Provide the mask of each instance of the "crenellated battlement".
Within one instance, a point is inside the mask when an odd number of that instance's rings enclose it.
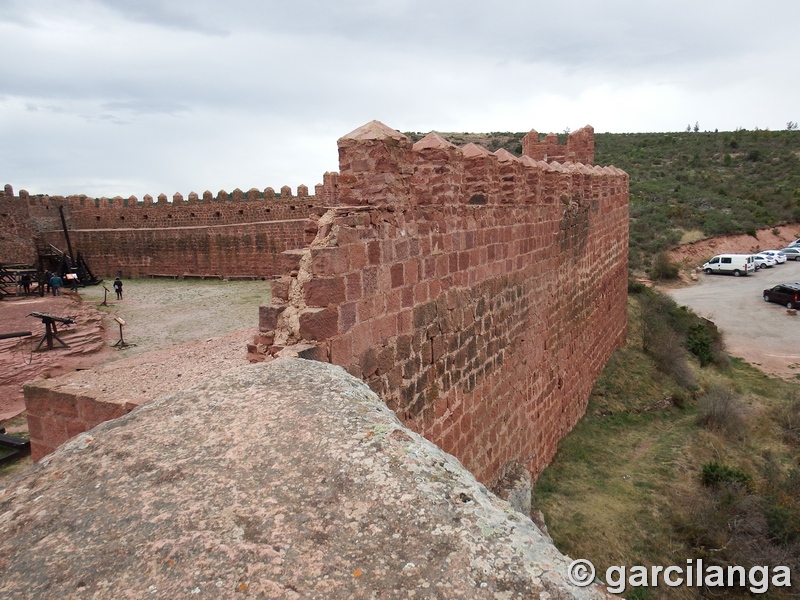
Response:
[[[32,195],[22,189],[15,197],[12,185],[5,185],[0,198],[0,228],[13,234],[0,239],[0,262],[16,262],[34,264],[36,260],[36,242],[44,242],[63,247],[62,208],[75,250],[87,258],[98,276],[111,276],[121,271],[126,277],[138,277],[153,274],[179,275],[191,273],[219,276],[271,276],[285,272],[285,259],[281,252],[302,246],[306,242],[305,223],[311,214],[322,210],[319,199],[309,195],[307,185],[298,186],[295,194],[290,187],[241,190],[181,194],[135,197],[93,198],[84,194],[66,196]]]
[[[532,130],[522,139],[523,154],[539,161],[552,162],[569,162],[590,165],[594,163],[594,129],[589,125],[569,134],[566,145],[560,145],[556,134],[552,133],[548,134],[542,140],[540,135],[536,130]]]
[[[615,167],[598,167],[573,160],[589,157],[594,138],[590,127],[579,131],[555,153],[555,135],[538,146],[538,134],[530,136],[526,153],[520,158],[503,149],[493,152],[471,143],[459,148],[434,132],[416,142],[375,120],[338,139],[340,173],[327,175],[319,194],[331,201],[329,211],[306,229],[317,235],[305,249],[290,253],[296,262],[290,276],[274,282],[271,305],[261,307],[258,332],[248,350],[253,360],[293,354],[337,364],[368,383],[408,426],[458,457],[479,479],[490,486],[521,465],[535,478],[552,458],[559,440],[580,418],[597,375],[626,335],[628,175]]]
[[[300,184],[297,188],[297,193],[293,195],[291,186],[283,186],[277,195],[273,187],[268,187],[263,190],[252,188],[245,192],[238,188],[229,193],[224,188],[215,194],[208,190],[204,191],[201,197],[197,192],[191,191],[186,198],[179,192],[174,193],[171,197],[163,193],[157,195],[155,202],[153,196],[146,193],[140,201],[135,195],[125,198],[120,196],[95,198],[84,194],[78,194],[66,196],[57,195],[53,196],[40,194],[32,195],[26,190],[20,189],[17,199],[34,204],[79,207],[129,207],[145,206],[156,202],[160,204],[169,203],[177,205],[181,203],[235,201],[286,200],[309,198],[308,186]],[[0,196],[9,199],[15,198],[11,184],[5,184]]]
[[[434,132],[413,144],[407,136],[377,121],[373,121],[338,139],[340,172],[337,178],[329,177],[318,192],[331,201],[330,205],[378,205],[387,204],[413,206],[453,204],[489,205],[570,202],[574,198],[615,195],[617,186],[627,185],[627,174],[613,167],[597,167],[592,165],[594,152],[593,129],[588,126],[571,134],[567,146],[558,146],[556,136],[550,135],[540,143],[534,130],[523,139],[523,157],[517,157],[504,149],[493,152],[472,143],[459,148]]]
[[[12,185],[5,185],[0,195],[0,227],[16,234],[0,242],[0,261],[34,262],[35,239],[58,245],[62,243],[61,208],[77,249],[92,261],[98,273],[106,276],[121,271],[127,276],[197,272],[218,275],[273,275],[282,273],[289,259],[281,252],[301,248],[317,233],[317,220],[327,208],[355,206],[418,208],[427,207],[490,207],[551,206],[573,216],[593,203],[600,208],[627,188],[627,175],[612,167],[594,167],[594,132],[589,125],[569,135],[566,145],[558,145],[558,137],[551,133],[542,140],[534,129],[524,137],[521,158],[503,149],[493,152],[473,143],[458,147],[434,132],[414,143],[405,135],[375,120],[338,139],[339,172],[326,172],[311,196],[306,185],[299,185],[294,192],[290,186],[195,192],[122,197],[32,195],[23,189],[15,196]]]
[[[6,204],[28,213],[35,223],[35,228],[41,232],[61,230],[59,208],[63,207],[68,226],[73,230],[162,229],[178,227],[209,227],[304,219],[321,205],[319,199],[309,195],[307,186],[301,184],[294,195],[290,186],[283,186],[277,194],[271,186],[261,190],[252,188],[246,192],[238,188],[230,192],[222,189],[215,194],[207,190],[201,194],[190,192],[186,197],[178,192],[169,197],[162,193],[155,198],[147,193],[140,201],[136,196],[93,198],[83,194],[66,196],[32,195],[21,189],[18,196],[14,196],[10,185],[6,185],[4,195],[0,197]]]

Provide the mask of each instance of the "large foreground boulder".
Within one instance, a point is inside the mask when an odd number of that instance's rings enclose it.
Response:
[[[372,391],[337,366],[302,360],[282,360],[238,368],[190,389],[150,402],[125,416],[78,435],[0,492],[0,597],[7,598],[485,598],[605,598],[602,587],[575,588],[566,579],[566,559],[529,519],[487,491],[457,460],[404,427]]]

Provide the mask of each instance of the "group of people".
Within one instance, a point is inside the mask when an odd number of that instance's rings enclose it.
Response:
[[[39,295],[43,297],[48,291],[54,296],[60,296],[62,288],[65,287],[65,280],[73,291],[77,291],[78,281],[77,273],[66,273],[63,279],[58,273],[45,272],[37,274],[38,291]],[[25,296],[30,295],[33,279],[30,273],[24,273],[17,279],[17,284],[19,288]],[[118,300],[122,300],[123,281],[118,277],[113,281],[113,286]]]

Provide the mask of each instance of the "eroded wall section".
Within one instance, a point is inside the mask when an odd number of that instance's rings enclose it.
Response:
[[[291,276],[275,283],[272,305],[261,308],[259,332],[249,348],[253,360],[289,352],[337,364],[366,381],[409,426],[461,460],[482,482],[492,485],[510,471],[524,466],[535,477],[550,462],[559,441],[584,413],[591,387],[614,349],[624,342],[626,333],[628,218],[628,176],[617,168],[541,161],[470,145],[458,149],[434,133],[413,145],[401,134],[375,121],[339,139],[340,174],[327,177],[324,191],[332,207],[316,222],[317,235],[308,248],[292,255],[298,262]]]

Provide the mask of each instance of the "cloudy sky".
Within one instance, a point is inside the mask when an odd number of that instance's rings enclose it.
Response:
[[[336,139],[375,118],[400,131],[562,131],[592,124],[597,132],[681,131],[697,122],[702,130],[784,129],[788,121],[800,121],[800,3],[795,0],[715,0],[655,2],[644,0],[504,0],[285,0],[0,0],[0,182],[34,193],[136,196],[225,190],[305,185],[312,189],[326,171],[338,169]]]

